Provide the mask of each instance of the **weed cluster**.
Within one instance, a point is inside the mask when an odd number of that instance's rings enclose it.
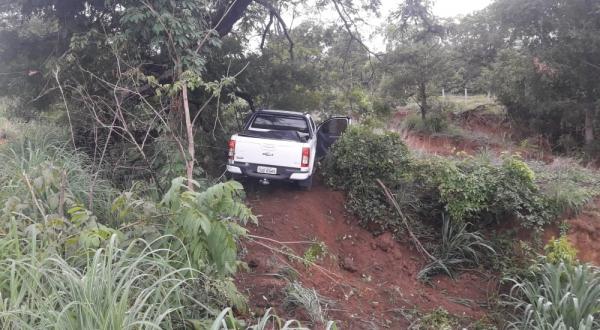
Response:
[[[513,285],[510,293],[504,297],[504,303],[513,308],[511,327],[517,329],[581,329],[588,330],[600,328],[600,270],[596,267],[585,264],[580,264],[574,257],[574,249],[564,237],[553,242],[546,247],[547,256],[541,258],[530,267],[529,273],[524,276],[518,276],[508,279]]]
[[[458,132],[458,128],[452,125],[445,114],[440,112],[430,113],[424,120],[421,115],[417,113],[412,113],[405,118],[402,124],[402,130],[431,135],[432,134],[446,134],[453,135]]]
[[[0,296],[0,328],[84,328],[89,329],[146,327],[170,329],[179,328],[191,322],[211,322],[226,305],[244,311],[246,302],[229,279],[241,263],[237,258],[237,241],[246,234],[241,224],[257,219],[242,201],[243,189],[239,183],[229,182],[207,186],[194,181],[195,191],[183,190],[184,178],[175,179],[161,202],[145,192],[144,186],[135,185],[128,191],[120,192],[96,173],[85,156],[70,149],[64,135],[58,130],[31,122],[12,132],[8,142],[0,145],[0,158],[3,164],[0,174]]]

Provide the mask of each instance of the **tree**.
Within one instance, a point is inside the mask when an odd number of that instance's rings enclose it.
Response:
[[[403,3],[397,12],[393,13],[394,24],[388,27],[387,36],[388,41],[386,62],[390,65],[392,77],[391,84],[395,90],[405,97],[413,97],[419,106],[422,118],[425,119],[431,107],[428,101],[429,95],[433,86],[443,80],[445,76],[446,61],[448,56],[445,52],[445,42],[446,30],[431,13],[431,2],[427,1],[411,0]]]
[[[574,110],[581,114],[578,125],[581,138],[588,148],[592,148],[596,137],[594,130],[598,116],[597,110],[600,94],[600,5],[597,1],[587,0],[552,0],[548,1],[532,0],[523,1],[509,0],[500,0],[493,5],[492,12],[505,27],[513,48],[528,59],[528,65],[533,74],[529,80],[536,85],[527,88],[531,93],[530,109],[520,106],[523,111],[545,114],[547,109],[553,109],[554,115],[542,118],[549,119],[554,117],[553,126],[563,126],[561,122],[572,116],[568,113]],[[514,92],[519,93],[516,86]]]

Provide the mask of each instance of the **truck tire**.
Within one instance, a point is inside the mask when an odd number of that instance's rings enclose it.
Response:
[[[312,187],[313,181],[313,175],[310,176],[310,177],[304,180],[302,180],[298,181],[298,186],[303,190],[310,191]]]

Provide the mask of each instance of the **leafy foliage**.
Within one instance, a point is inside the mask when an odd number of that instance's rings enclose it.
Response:
[[[511,34],[510,43],[521,46],[500,52],[494,65],[496,91],[501,102],[507,106],[509,113],[516,123],[523,123],[534,131],[544,135],[555,143],[565,137],[575,139],[578,146],[585,144],[591,147],[596,137],[594,131],[598,128],[597,111],[599,92],[597,83],[598,63],[594,59],[599,58],[598,35],[600,28],[600,22],[597,17],[598,3],[582,0],[564,2],[557,0],[543,2],[504,0],[496,3],[491,7],[490,20],[502,26],[503,32],[500,37]]]
[[[515,321],[510,324],[514,329],[573,329],[590,330],[600,327],[599,311],[600,307],[600,271],[595,267],[588,265],[573,265],[560,262],[558,263],[547,263],[539,265],[528,278],[519,278],[511,280],[514,284],[507,301],[515,310]]]
[[[189,254],[193,266],[198,269],[212,270],[218,274],[226,276],[235,273],[239,262],[237,258],[237,240],[247,232],[237,221],[244,225],[249,221],[257,222],[257,219],[241,200],[243,188],[240,183],[233,181],[217,184],[201,192],[187,191],[184,184],[184,178],[178,178],[173,180],[172,186],[161,202],[169,207],[174,219],[169,225],[169,231],[179,238]]]
[[[378,223],[384,227],[393,214],[388,207],[385,196],[375,180],[379,179],[393,187],[397,186],[409,165],[409,153],[407,148],[396,133],[377,133],[368,127],[356,126],[347,130],[344,134],[332,147],[325,160],[324,171],[327,181],[330,186],[348,191],[348,197],[347,208],[359,215],[364,224],[372,222]]]
[[[562,158],[557,158],[552,164],[548,165],[537,163],[532,164],[537,174],[536,182],[541,188],[550,209],[553,213],[558,215],[569,214],[577,214],[582,211],[584,207],[596,197],[600,195],[600,175],[595,171],[584,167],[574,161]]]
[[[304,252],[302,260],[307,267],[319,260],[323,258],[327,253],[327,247],[324,242],[316,241],[310,245],[308,249]]]
[[[237,267],[237,239],[246,233],[240,224],[257,220],[242,202],[243,190],[239,183],[229,182],[206,188],[195,182],[198,192],[182,191],[183,179],[176,179],[161,204],[151,198],[157,192],[140,183],[119,194],[100,174],[96,180],[86,157],[64,145],[64,136],[60,131],[34,123],[22,124],[22,131],[14,134],[9,142],[0,146],[0,156],[6,162],[0,174],[0,196],[4,205],[0,214],[0,262],[3,266],[0,275],[0,294],[3,298],[0,304],[0,328],[116,328],[135,327],[141,324],[159,328],[180,328],[183,322],[210,318],[226,305],[234,306],[241,311],[245,310],[246,301],[229,277]],[[90,198],[94,197],[92,209],[88,209]],[[95,188],[93,197],[89,194],[91,186]]]
[[[577,261],[576,257],[577,255],[577,250],[573,246],[568,240],[567,236],[562,236],[557,239],[552,238],[544,248],[546,254],[546,258],[548,262],[554,264],[563,263],[571,265],[575,264]]]
[[[440,192],[440,197],[452,219],[457,221],[484,219],[498,220],[507,216],[513,216],[520,220],[523,226],[539,228],[553,219],[551,214],[545,208],[546,203],[534,181],[534,175],[531,169],[520,159],[516,156],[510,156],[505,158],[501,166],[497,166],[490,163],[478,161],[470,158],[455,163],[450,161],[435,160],[429,164],[428,160],[421,168],[425,168],[424,173],[433,173],[433,184],[437,186]]]

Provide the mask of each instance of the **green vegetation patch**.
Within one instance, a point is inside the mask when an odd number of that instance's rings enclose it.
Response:
[[[386,229],[390,221],[394,216],[390,209],[383,193],[376,181],[378,179],[387,184],[397,185],[408,172],[408,167],[410,163],[408,149],[396,133],[377,133],[368,127],[360,126],[353,126],[334,145],[326,158],[324,166],[324,174],[329,185],[335,188],[344,190],[348,192],[347,208],[360,216],[362,224],[375,223]]]

